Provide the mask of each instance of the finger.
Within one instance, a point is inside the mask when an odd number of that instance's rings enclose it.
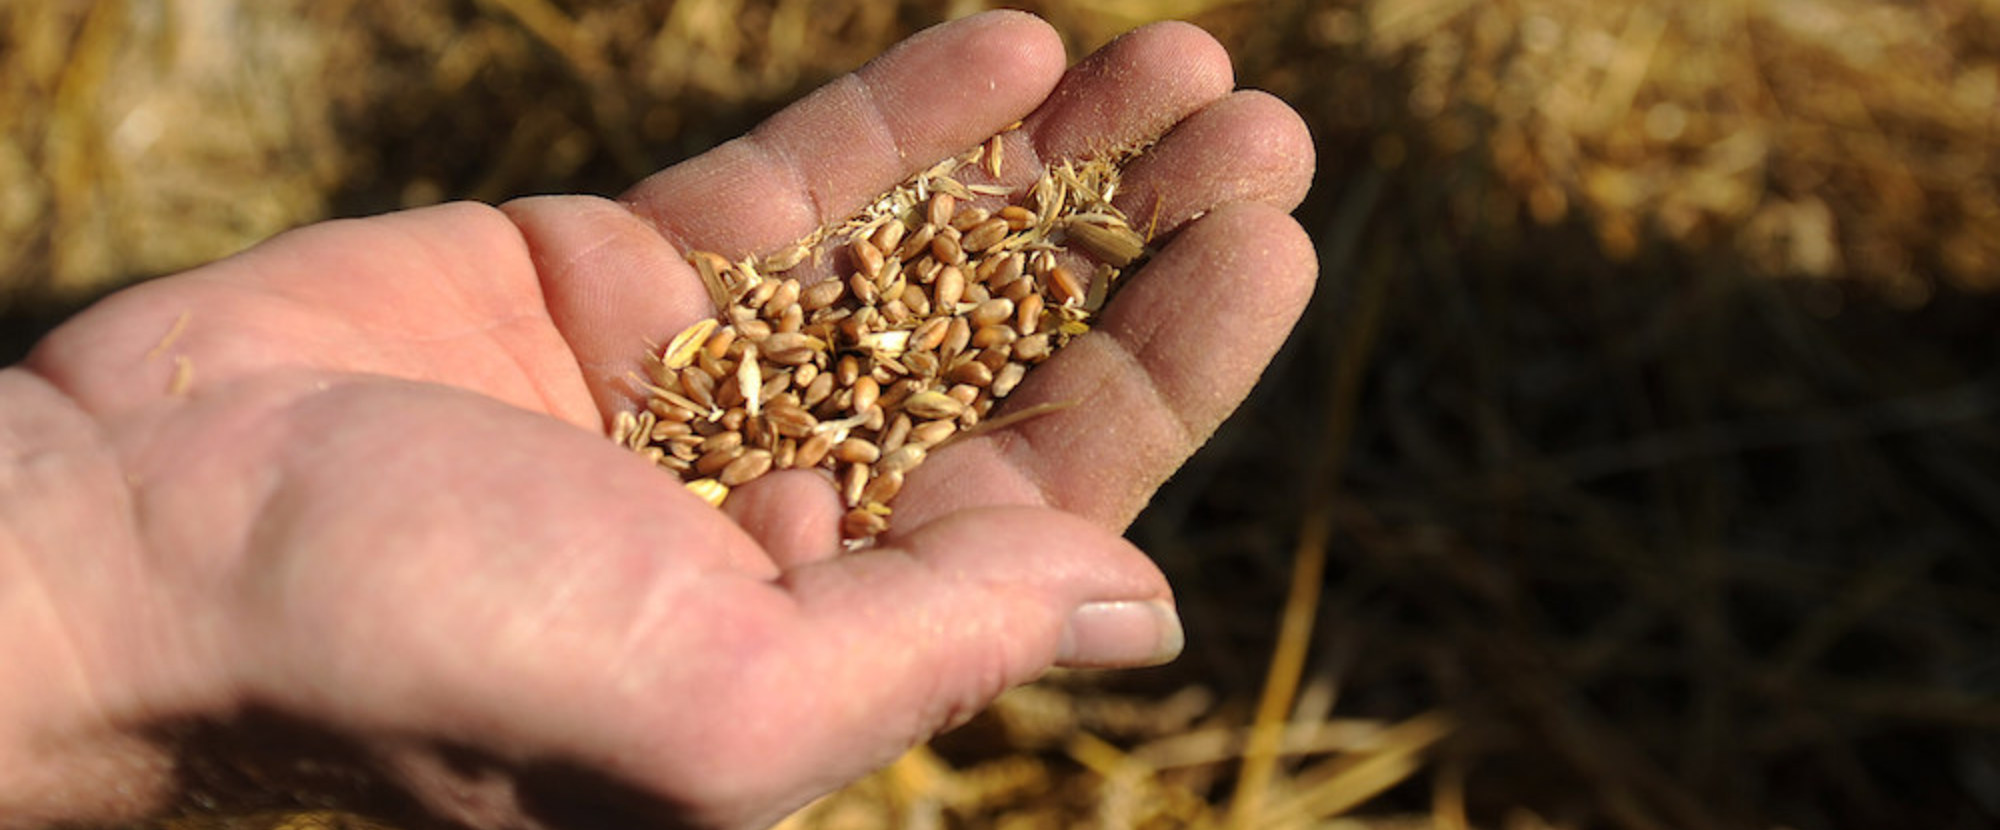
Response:
[[[962,169],[954,175],[968,181],[996,181],[1020,192],[1031,186],[1055,162],[1101,156],[1154,141],[1185,118],[1227,94],[1234,81],[1227,51],[1202,29],[1182,22],[1165,22],[1142,27],[1119,37],[1070,68],[1044,102],[1014,130],[1000,134],[1004,162],[996,179],[977,166]],[[980,197],[990,208],[1002,202],[998,197]]]
[[[1023,125],[1036,161],[1086,157],[1158,137],[1185,117],[1229,92],[1235,82],[1227,51],[1203,30],[1188,23],[1164,22],[1134,30],[1109,43],[1071,68],[1047,99]]]
[[[1290,212],[1302,201],[1311,183],[1315,165],[1312,138],[1300,116],[1280,99],[1259,91],[1238,91],[1213,102],[1176,125],[1161,141],[1126,166],[1114,203],[1130,217],[1137,228],[1151,236],[1166,236],[1195,216],[1232,202],[1259,202]]]
[[[1018,12],[992,12],[937,26],[911,37],[852,74],[836,80],[774,116],[747,135],[644,180],[622,197],[677,247],[711,249],[732,259],[779,248],[853,212],[875,195],[938,160],[968,148],[1030,112],[1045,97],[1063,71],[1064,53],[1055,32],[1037,18]]]
[[[712,302],[684,258],[646,222],[615,202],[592,197],[551,196],[514,200],[501,207],[520,230],[539,278],[550,318],[574,354],[595,405],[607,423],[615,412],[631,410],[643,395],[632,379],[643,376],[647,348],[663,345],[672,335],[699,319],[713,316]]]
[[[1149,560],[1123,539],[1076,518],[1047,511],[1004,508],[962,513],[910,536],[900,545],[839,558],[789,572],[779,583],[792,608],[779,623],[757,630],[774,638],[757,648],[734,647],[727,666],[733,681],[659,696],[677,711],[726,712],[751,700],[769,707],[742,714],[736,742],[713,741],[714,727],[663,722],[649,739],[674,747],[700,746],[705,749],[667,762],[691,767],[654,769],[659,782],[685,781],[707,770],[733,770],[720,785],[734,789],[716,801],[741,811],[703,816],[718,825],[768,823],[811,796],[886,763],[909,747],[962,722],[1007,688],[1033,679],[1064,658],[1077,665],[1147,665],[1171,659],[1181,649],[1182,635],[1164,580]]]
[[[1028,377],[996,415],[1045,405],[1056,410],[941,449],[912,473],[897,506],[898,528],[912,528],[957,509],[993,503],[1049,504],[1119,529],[1128,523],[1150,496],[1244,398],[1287,335],[1310,295],[1316,268],[1310,241],[1290,216],[1267,204],[1238,203],[1225,206],[1190,224],[1122,290],[1093,331],[1075,341]]]
[[[724,510],[761,545],[778,568],[787,570],[836,556],[840,551],[839,525],[844,509],[828,476],[823,471],[787,470],[764,476],[732,491],[724,505]]]

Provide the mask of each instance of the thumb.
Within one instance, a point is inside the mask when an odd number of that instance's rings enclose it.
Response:
[[[702,735],[704,751],[676,762],[736,771],[722,780],[710,779],[709,820],[724,826],[774,821],[790,810],[888,762],[907,749],[961,723],[1007,688],[1035,679],[1053,665],[1124,666],[1161,663],[1178,655],[1183,637],[1164,578],[1150,560],[1125,540],[1082,519],[1044,508],[1004,507],[957,512],[900,537],[896,544],[795,568],[779,578],[776,587],[791,599],[787,623],[763,630],[770,647],[729,657],[737,667],[730,680],[707,688],[716,707],[762,700],[728,740],[718,740],[712,722],[698,732],[668,737],[673,744]],[[657,769],[671,780],[700,774],[698,769]]]

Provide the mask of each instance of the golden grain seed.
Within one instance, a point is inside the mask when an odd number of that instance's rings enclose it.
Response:
[[[858,504],[872,472],[869,463],[851,463],[843,467],[840,476],[843,503],[853,507]]]
[[[1010,346],[1018,337],[1015,331],[1009,324],[997,324],[979,329],[974,334],[970,344],[972,348],[982,350],[990,349],[996,347]]]
[[[685,483],[686,489],[714,507],[721,507],[729,494],[729,487],[712,478],[702,478]]]
[[[883,303],[879,308],[882,315],[888,325],[900,327],[908,323],[913,317],[912,313],[898,298]]]
[[[799,333],[772,333],[762,341],[764,357],[773,362],[790,366],[797,366],[813,360],[815,355],[826,348],[824,341]]]
[[[991,371],[997,371],[1010,361],[1011,353],[1011,345],[999,345],[984,349],[975,356],[974,360],[984,365]]]
[[[936,300],[936,305],[940,312],[950,311],[963,299],[966,284],[962,270],[954,265],[940,269],[933,285],[933,290]]]
[[[1072,270],[1060,265],[1048,269],[1047,280],[1051,295],[1062,305],[1073,305],[1081,302],[1086,298],[1088,289]]]
[[[1027,366],[1023,364],[1010,362],[995,373],[988,390],[994,398],[1003,398],[1009,395],[1015,389],[1025,376]]]
[[[931,242],[930,249],[932,256],[942,263],[949,264],[959,264],[965,260],[965,253],[957,240],[946,234],[938,234]]]
[[[649,439],[656,442],[663,442],[674,438],[691,434],[691,427],[685,422],[670,420],[655,420],[649,435]]]
[[[619,411],[614,415],[611,433],[613,443],[623,445],[628,443],[631,437],[637,430],[637,419],[631,411]]]
[[[656,416],[649,411],[639,411],[634,419],[634,425],[628,437],[628,445],[635,450],[640,448],[649,440],[652,429],[657,420]]]
[[[905,443],[923,447],[928,450],[949,439],[957,430],[956,424],[949,420],[934,420],[914,425]]]
[[[811,248],[804,244],[797,244],[766,257],[759,266],[763,271],[772,273],[787,271],[795,267],[806,259],[811,254]]]
[[[910,396],[903,401],[903,408],[914,416],[927,419],[939,419],[956,417],[964,408],[964,403],[943,393],[932,390],[925,390]]]
[[[945,192],[938,192],[933,194],[927,209],[926,220],[929,225],[936,226],[947,226],[956,211],[957,200],[952,194]]]
[[[944,342],[938,347],[939,354],[947,360],[963,351],[970,343],[972,332],[969,322],[963,316],[956,316],[951,319]]]
[[[776,399],[790,390],[792,383],[790,372],[779,372],[765,378],[757,397],[758,401],[766,408]]]
[[[984,221],[967,230],[959,243],[965,251],[978,252],[987,250],[1000,242],[1005,237],[1009,230],[1007,223],[1004,219],[993,218]]]
[[[731,375],[726,377],[717,383],[714,398],[717,407],[734,411],[741,411],[746,401],[746,397],[739,380],[739,375]],[[746,411],[742,412],[746,418],[750,414]]]
[[[674,336],[662,353],[661,359],[667,368],[677,370],[692,364],[696,354],[720,325],[719,321],[713,318],[705,318],[690,325]]]
[[[868,274],[857,271],[847,279],[847,284],[857,301],[871,305],[876,302],[878,295],[878,289],[874,281]]]
[[[780,314],[774,324],[774,333],[798,333],[803,327],[805,320],[805,312],[801,305],[795,303],[786,307]]]
[[[826,373],[821,373],[814,378],[813,382],[809,384],[801,400],[804,406],[808,408],[816,407],[822,402],[828,399],[834,390],[835,382],[834,374]]]
[[[700,455],[694,465],[697,472],[705,476],[712,476],[718,474],[743,453],[743,449],[739,446],[731,448],[714,450]]]
[[[737,334],[733,327],[720,327],[708,339],[703,349],[702,354],[712,359],[720,359],[727,355],[734,344]]]
[[[884,388],[877,406],[886,409],[900,409],[909,397],[930,387],[929,381],[912,378],[903,378]]]
[[[1034,212],[1020,205],[1009,205],[1002,208],[996,215],[1007,223],[1009,229],[1015,231],[1024,230],[1035,225],[1035,216]]]
[[[708,453],[738,449],[743,446],[743,435],[739,432],[727,431],[718,433],[705,437],[698,446],[698,450],[704,454]]]
[[[901,447],[907,439],[913,427],[913,423],[908,414],[899,412],[883,431],[879,446],[883,452],[893,452]]]
[[[716,422],[724,430],[741,430],[747,419],[747,413],[739,406],[723,412]]]
[[[864,509],[857,507],[848,511],[843,517],[841,524],[841,532],[844,538],[853,539],[864,539],[876,536],[887,530],[888,526],[887,518]]]
[[[911,284],[905,287],[900,298],[901,304],[909,310],[910,314],[917,318],[930,318],[933,309],[929,297],[920,285]]]
[[[1039,333],[1020,338],[1014,343],[1012,349],[1012,356],[1014,360],[1030,363],[1039,363],[1050,355],[1052,348],[1049,335],[1045,333]]]
[[[913,351],[934,351],[943,343],[950,327],[950,317],[937,316],[929,319],[922,323],[911,333],[908,348]]]
[[[983,160],[984,168],[988,175],[995,179],[999,178],[1003,169],[1002,164],[1004,156],[1004,145],[1003,134],[994,134],[985,144]]]
[[[873,463],[881,457],[881,449],[874,443],[858,437],[850,437],[835,445],[831,451],[832,458],[844,463]]]
[[[1024,277],[1004,285],[996,294],[1002,296],[1019,304],[1027,297],[1037,295],[1033,279]]]
[[[658,395],[648,400],[648,410],[654,412],[660,419],[685,422],[693,419],[697,413],[693,402],[678,394],[668,392],[671,397]]]
[[[774,403],[767,408],[765,417],[778,434],[790,438],[802,438],[811,434],[819,422],[803,407],[796,404],[781,401]]]
[[[939,227],[938,223],[926,223],[905,237],[902,243],[897,250],[897,259],[905,261],[911,260],[923,252],[930,250],[931,243]]]
[[[726,486],[736,487],[762,476],[772,468],[774,459],[770,451],[759,449],[752,449],[744,452],[720,471],[716,479]]]
[[[763,382],[756,343],[750,343],[745,345],[745,350],[737,369],[735,376],[737,394],[744,396],[748,415],[758,415],[761,411],[761,394],[763,387]]]
[[[877,380],[871,376],[858,377],[849,384],[852,394],[849,405],[855,412],[862,412],[875,405],[880,392],[879,384]]]
[[[880,251],[886,254],[897,251],[904,236],[907,231],[907,226],[900,220],[892,219],[881,224],[869,237],[871,243]]]
[[[1017,308],[1014,327],[1023,335],[1031,335],[1039,331],[1044,305],[1043,295],[1031,293],[1017,301]]]
[[[988,386],[994,379],[994,373],[984,364],[975,360],[965,362],[955,366],[945,374],[945,380],[952,383],[959,383],[982,387]]]
[[[1013,301],[1003,298],[994,298],[981,303],[968,313],[967,318],[970,325],[976,329],[998,325],[1010,319],[1014,313],[1015,305]]]
[[[869,275],[871,278],[881,273],[884,263],[883,253],[865,238],[856,238],[849,243],[850,257],[857,272]]]
[[[906,444],[891,452],[884,454],[879,462],[874,465],[875,474],[886,475],[893,473],[906,473],[921,464],[927,458],[927,450],[916,445]]]
[[[694,266],[716,309],[720,310],[729,307],[732,299],[730,289],[723,276],[732,268],[726,259],[715,253],[703,251],[696,251],[689,254],[689,260]]]
[[[798,442],[791,438],[784,438],[778,442],[772,452],[772,466],[777,469],[793,469],[796,465],[796,458]]]
[[[930,377],[936,375],[941,363],[935,352],[929,351],[912,351],[905,354],[899,361],[908,369],[910,374],[919,377]]]
[[[1118,270],[1112,266],[1100,264],[1091,280],[1082,306],[1085,310],[1093,313],[1099,311],[1108,298],[1111,285],[1118,275]]]
[[[776,283],[776,288],[762,305],[760,310],[766,318],[774,321],[787,310],[797,305],[802,293],[802,288],[796,279],[787,278]]]
[[[698,409],[705,411],[714,409],[717,405],[715,395],[716,381],[712,376],[696,367],[688,367],[680,372],[680,389],[687,399],[697,405]]]
[[[805,287],[801,293],[800,302],[806,311],[813,312],[830,307],[843,296],[847,284],[838,278],[830,278]]]
[[[827,457],[835,441],[832,433],[815,431],[799,443],[794,460],[795,466],[802,468],[817,467]]]
[[[1115,267],[1124,267],[1140,257],[1144,251],[1144,238],[1131,228],[1095,219],[1072,218],[1065,223],[1064,229],[1069,238],[1085,251],[1100,260]]]
[[[905,473],[893,471],[885,473],[877,473],[862,490],[861,501],[865,504],[886,504],[891,501],[901,492],[905,479]]]
[[[990,214],[987,210],[976,206],[963,205],[955,212],[949,224],[951,228],[958,231],[962,234],[987,220]]]

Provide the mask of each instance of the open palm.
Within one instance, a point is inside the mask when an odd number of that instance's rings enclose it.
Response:
[[[83,672],[105,721],[142,724],[268,708],[349,735],[432,809],[478,825],[558,823],[562,806],[537,776],[581,768],[686,820],[725,827],[764,823],[887,760],[1054,665],[1132,665],[1170,658],[1180,642],[1165,580],[1117,534],[1158,486],[1241,400],[1294,321],[1313,280],[1311,248],[1289,216],[1312,174],[1311,146],[1295,115],[1268,95],[1233,92],[1227,58],[1208,36],[1181,24],[1142,28],[1066,72],[1056,35],[1030,16],[996,12],[931,29],[777,115],[750,135],[645,180],[620,200],[547,196],[494,207],[460,204],[307,227],[223,262],[118,294],[55,332],[24,364],[95,419],[123,470],[131,524],[76,616],[121,620]],[[629,379],[646,347],[714,310],[684,256],[692,248],[738,257],[778,249],[924,167],[1025,118],[1009,139],[1003,182],[1032,182],[1044,162],[1164,135],[1128,173],[1118,201],[1170,239],[1086,335],[1035,373],[1008,404],[1082,403],[944,448],[913,474],[897,505],[896,530],[868,552],[837,557],[839,504],[831,486],[809,471],[767,476],[716,511],[600,434],[610,415],[635,405]],[[452,760],[457,747],[477,750],[481,764]]]

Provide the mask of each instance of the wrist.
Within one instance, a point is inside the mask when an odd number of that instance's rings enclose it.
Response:
[[[144,714],[118,661],[121,649],[131,651],[130,630],[118,624],[142,579],[129,491],[115,453],[92,418],[47,382],[25,370],[0,368],[0,830],[48,824],[115,820],[140,814],[163,797],[167,779],[164,761],[135,730]]]

